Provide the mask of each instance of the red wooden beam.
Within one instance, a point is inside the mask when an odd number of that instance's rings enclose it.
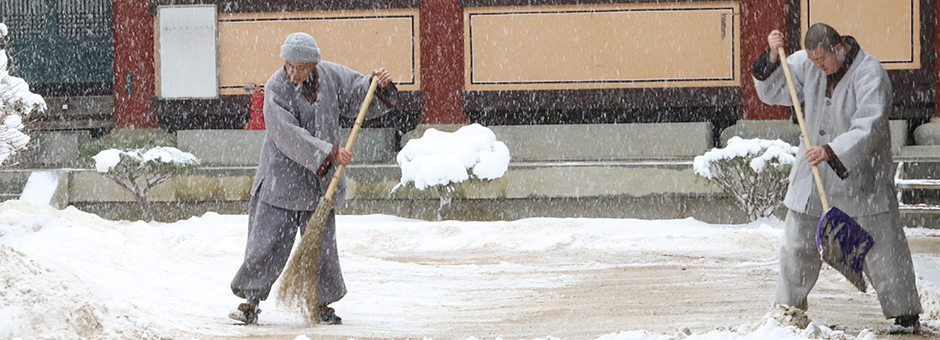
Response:
[[[786,6],[787,0],[746,0],[741,2],[741,30],[742,42],[741,73],[744,101],[742,109],[742,119],[760,120],[765,119],[788,119],[790,111],[785,107],[768,105],[761,102],[757,95],[751,73],[751,66],[755,60],[763,54],[767,48],[767,35],[774,29],[787,33],[786,20]]]
[[[149,14],[149,2],[144,0],[115,0],[112,4],[113,18],[114,60],[113,64],[114,78],[114,129],[135,128],[155,128],[160,125],[151,112],[151,97],[155,94],[154,75],[154,55],[153,20]]]
[[[464,79],[463,30],[463,12],[458,0],[423,0],[421,4],[420,14],[421,84],[423,105],[421,122],[425,124],[462,124],[467,122],[467,115],[463,112],[461,97]]]
[[[940,72],[940,5],[937,0],[933,2],[934,8],[934,52],[936,57],[934,59],[934,74],[935,96],[935,116],[940,118],[940,74],[937,73]]]

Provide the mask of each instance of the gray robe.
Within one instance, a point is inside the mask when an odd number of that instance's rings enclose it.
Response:
[[[249,217],[249,232],[244,261],[230,284],[233,293],[252,302],[266,299],[287,261],[298,230],[302,232],[320,197],[324,194],[335,170],[335,166],[322,178],[315,174],[334,146],[345,147],[345,141],[340,138],[339,116],[353,117],[357,115],[369,85],[369,78],[341,65],[322,60],[318,65],[319,86],[316,101],[312,104],[303,96],[299,87],[293,84],[282,67],[267,82],[265,89],[264,117],[267,131],[262,146],[259,166],[252,189]],[[322,306],[337,301],[345,295],[346,290],[340,267],[335,236],[335,218],[332,212],[321,236],[319,272],[317,289],[318,304]],[[391,108],[379,100],[373,100],[366,115],[368,119],[385,113]],[[392,105],[397,101],[397,89],[391,84],[379,90],[384,98]],[[334,206],[342,204],[345,197],[345,174],[333,195]]]
[[[843,180],[826,164],[820,163],[818,167],[829,203],[850,215],[873,237],[875,245],[867,255],[864,271],[878,294],[883,314],[888,318],[922,313],[909,247],[899,220],[898,205],[893,179],[895,168],[892,162],[888,121],[892,108],[892,88],[887,74],[877,59],[860,49],[854,61],[834,89],[830,99],[826,97],[827,75],[808,58],[806,51],[798,51],[787,58],[799,98],[805,103],[803,108],[808,136],[814,147],[828,144],[848,171],[849,176]],[[807,296],[817,280],[821,262],[815,240],[816,227],[823,212],[811,169],[805,154],[806,147],[802,139],[789,179],[790,183],[784,203],[789,208],[780,254],[780,269],[775,302],[804,309],[808,307]],[[777,68],[765,81],[754,79],[760,100],[768,104],[793,106],[782,66]]]
[[[251,192],[256,193],[261,200],[271,205],[291,210],[312,211],[328,185],[335,167],[326,176],[318,177],[316,171],[326,158],[334,145],[344,147],[346,141],[342,139],[338,118],[342,116],[355,118],[369,86],[369,78],[344,66],[322,60],[317,67],[320,85],[317,101],[311,104],[302,96],[300,90],[290,80],[283,68],[274,73],[265,86],[265,99],[263,111],[267,132],[263,141],[258,169]],[[366,120],[386,113],[389,109],[380,100],[373,100],[366,114]],[[333,197],[334,206],[340,206],[345,200],[345,173],[341,178]],[[391,84],[382,90],[393,104],[397,100],[397,92]]]
[[[815,66],[804,51],[795,52],[787,58],[799,98],[804,102],[805,123],[810,140],[815,147],[828,144],[849,172],[849,177],[843,180],[825,163],[818,166],[829,204],[842,210],[851,216],[862,216],[888,212],[892,204],[896,205],[896,192],[893,180],[895,168],[892,162],[888,120],[892,110],[892,88],[887,74],[878,60],[861,49],[851,66],[835,88],[830,99],[826,97],[827,75]],[[789,178],[789,187],[784,203],[789,209],[819,217],[823,213],[810,166],[805,156],[806,147],[801,140],[796,160]],[[778,67],[770,77],[764,81],[755,80],[756,89],[761,100],[767,104],[793,106],[782,68]]]

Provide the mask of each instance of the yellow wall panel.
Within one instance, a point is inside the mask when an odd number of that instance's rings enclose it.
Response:
[[[801,32],[805,33],[809,25],[822,22],[830,25],[843,35],[850,35],[856,38],[862,49],[879,59],[886,69],[920,69],[920,17],[919,0],[842,0],[836,1],[802,0],[801,12]],[[802,47],[802,36],[800,40]]]
[[[733,2],[706,2],[698,3],[636,4],[470,8],[465,9],[466,86],[468,90],[608,88],[686,86],[740,86],[740,48],[737,15],[739,6]]]
[[[243,13],[220,15],[219,26],[219,58],[220,86],[223,94],[243,94],[241,86],[251,83],[264,84],[273,72],[283,65],[283,60],[279,57],[280,47],[287,35],[294,32],[305,32],[311,34],[317,41],[323,60],[340,63],[364,74],[368,74],[375,68],[384,67],[390,71],[400,90],[420,90],[419,64],[420,56],[418,10],[413,9],[397,10],[325,12],[254,13]]]

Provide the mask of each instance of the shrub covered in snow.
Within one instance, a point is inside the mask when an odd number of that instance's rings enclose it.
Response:
[[[149,221],[152,217],[146,197],[147,192],[155,186],[169,179],[174,175],[194,168],[199,165],[199,160],[191,154],[172,147],[154,147],[145,151],[143,149],[133,150],[106,149],[94,156],[96,170],[114,181],[123,188],[133,194],[143,213],[143,217]]]
[[[468,181],[487,181],[501,177],[508,169],[511,154],[504,143],[496,140],[496,136],[490,129],[478,124],[471,124],[451,133],[429,128],[421,138],[410,140],[398,154],[397,160],[402,172],[400,183],[393,189],[393,193],[402,188],[415,188],[419,190],[435,189],[440,195],[441,203],[438,213],[441,220],[449,206],[455,185]]]
[[[46,103],[42,97],[29,91],[29,85],[21,78],[10,76],[8,68],[9,60],[5,48],[8,41],[8,30],[5,24],[0,23],[0,164],[5,163],[12,157],[25,148],[30,139],[28,135],[23,133],[23,120],[26,116],[44,111],[46,107]]]
[[[80,156],[85,160],[93,162],[92,157],[105,150],[110,149],[133,150],[146,150],[154,147],[161,146],[176,147],[176,136],[158,129],[117,129],[98,139],[85,143],[80,146]]]
[[[780,140],[745,139],[735,136],[729,140],[726,147],[722,149],[714,149],[694,158],[694,172],[721,187],[724,192],[735,199],[736,203],[753,219],[769,216],[782,202],[787,190],[789,174],[798,148]]]

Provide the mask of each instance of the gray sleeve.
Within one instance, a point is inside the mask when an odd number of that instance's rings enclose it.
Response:
[[[287,84],[279,83],[272,77],[265,88],[265,102],[263,108],[264,118],[267,131],[267,136],[273,140],[279,151],[290,159],[315,172],[332,150],[332,145],[314,136],[308,131],[300,126],[298,119],[290,111],[291,99],[286,97],[290,91]]]
[[[370,84],[370,76],[363,75],[345,66],[333,63],[330,63],[328,67],[336,73],[338,83],[340,115],[349,118],[354,118],[357,116]],[[383,88],[378,88],[370,103],[369,108],[366,112],[365,119],[375,118],[385,114],[397,103],[398,94],[397,88],[392,84]]]
[[[767,104],[774,105],[792,106],[793,105],[783,68],[778,67],[763,80],[753,77],[757,94],[761,101]],[[792,74],[794,83],[799,100],[803,101],[803,87],[807,57],[805,51],[799,51],[787,57],[787,61]]]
[[[769,48],[752,64],[752,75],[756,80],[763,81],[767,79],[780,65],[779,57],[776,63],[771,63],[769,60],[770,50]]]

